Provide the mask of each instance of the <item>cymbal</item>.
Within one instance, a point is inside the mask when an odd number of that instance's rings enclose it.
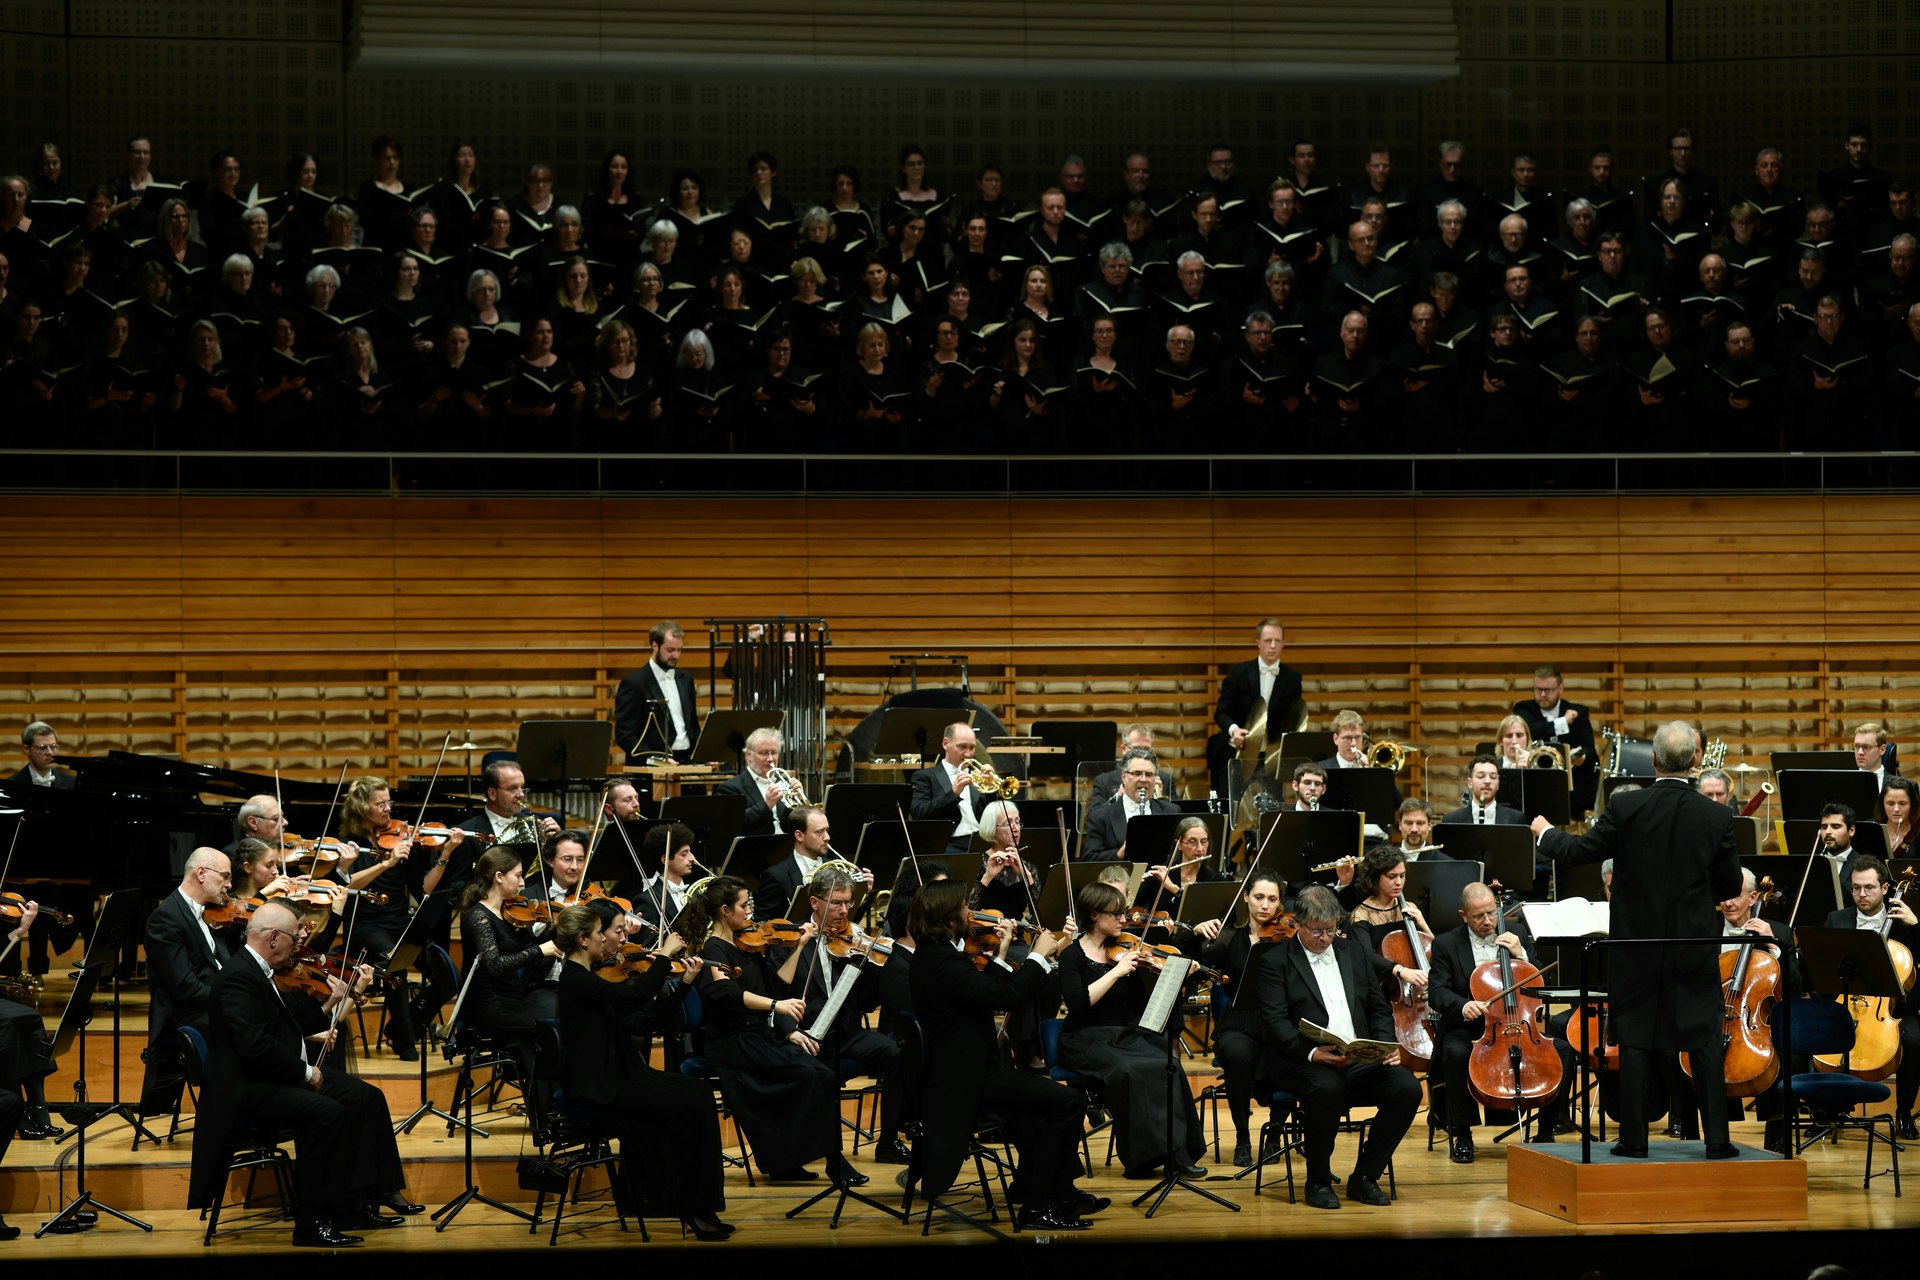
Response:
[[[1244,740],[1237,752],[1237,763],[1241,781],[1248,781],[1258,769],[1265,751],[1267,734],[1267,706],[1264,699],[1256,699],[1250,712]]]
[[[1757,766],[1744,762],[1729,767],[1728,771],[1738,773],[1763,773],[1768,771],[1765,767]]]

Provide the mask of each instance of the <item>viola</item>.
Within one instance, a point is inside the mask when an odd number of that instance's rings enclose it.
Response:
[[[1161,972],[1167,960],[1183,958],[1179,949],[1169,944],[1151,944],[1130,933],[1122,932],[1103,944],[1106,962],[1112,964],[1130,951],[1140,957],[1141,966],[1155,973]],[[1197,965],[1189,972],[1218,979],[1222,976],[1213,970]]]
[[[1146,907],[1137,905],[1127,909],[1122,915],[1122,923],[1128,930],[1141,931],[1160,929],[1170,933],[1191,932],[1192,925],[1174,919],[1170,912],[1163,910],[1150,910]]]
[[[750,954],[763,954],[773,947],[792,949],[801,945],[803,938],[803,927],[783,918],[777,918],[766,921],[755,921],[745,930],[735,935],[733,942],[736,947]]]
[[[440,822],[424,822],[414,829],[412,837],[414,843],[429,850],[436,850],[454,839],[463,844],[476,843],[483,848],[494,842],[495,837],[490,833],[480,834]]]
[[[391,852],[398,848],[401,843],[413,840],[414,830],[411,825],[396,819],[390,819],[385,828],[374,834],[373,841],[379,848]]]
[[[0,919],[18,920],[24,917],[27,901],[22,895],[12,892],[0,893]],[[42,905],[38,911],[38,917],[49,919],[65,927],[70,927],[73,923],[73,916]]]
[[[1522,986],[1538,986],[1541,971],[1526,961],[1516,961],[1503,946],[1497,959],[1477,966],[1470,979],[1471,1000],[1487,1004],[1483,1033],[1470,1052],[1468,1089],[1483,1106],[1524,1111],[1539,1106],[1557,1094],[1562,1082],[1562,1064],[1546,1033],[1544,1005],[1539,998],[1520,994]]]
[[[1771,1014],[1778,997],[1780,970],[1777,958],[1750,942],[1719,955],[1723,1005],[1722,1039],[1725,1043],[1725,1089],[1728,1097],[1753,1097],[1768,1091],[1777,1080],[1780,1062],[1771,1037]],[[1681,1054],[1682,1068],[1690,1078],[1694,1074],[1690,1054]]]
[[[1436,1018],[1429,1005],[1427,992],[1402,978],[1392,1003],[1396,1037],[1402,1048],[1402,1065],[1416,1072],[1424,1072],[1434,1056],[1435,1043],[1434,1028]],[[1426,944],[1412,919],[1404,914],[1404,899],[1400,899],[1403,916],[1399,929],[1383,937],[1379,947],[1380,953],[1402,969],[1416,969],[1424,974],[1430,973],[1430,959]]]
[[[639,943],[627,943],[622,946],[621,952],[610,961],[592,970],[600,979],[611,982],[623,982],[636,975],[650,972],[655,963],[668,963],[670,977],[684,979],[688,971],[687,956],[683,954],[666,958]],[[741,977],[744,971],[739,967],[707,961],[702,965],[705,969],[733,978]]]
[[[824,936],[830,957],[843,959],[858,955],[876,966],[883,966],[893,953],[894,941],[885,937],[870,937],[857,929],[848,921]]]
[[[330,837],[309,841],[300,836],[288,834],[283,838],[282,869],[289,874],[297,874],[296,868],[311,863],[311,874],[319,875],[331,870],[352,851],[347,843]]]

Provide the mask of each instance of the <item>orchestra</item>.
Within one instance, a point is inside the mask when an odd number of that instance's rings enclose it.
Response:
[[[539,1023],[552,1020],[566,1048],[565,1096],[621,1144],[612,1200],[628,1216],[669,1208],[697,1241],[729,1239],[721,1126],[708,1083],[656,1065],[656,1036],[707,1056],[750,1158],[773,1185],[819,1181],[850,1190],[869,1181],[842,1153],[841,1082],[851,1073],[879,1082],[873,1161],[908,1166],[923,1196],[946,1198],[960,1176],[969,1118],[987,1111],[1007,1119],[1021,1228],[1084,1231],[1108,1201],[1079,1187],[1078,1141],[1090,1116],[1110,1115],[1121,1177],[1203,1178],[1201,1119],[1186,1071],[1168,1072],[1193,1019],[1146,1031],[1142,1014],[1168,960],[1192,959],[1186,983],[1213,996],[1203,1028],[1231,1119],[1235,1169],[1278,1156],[1252,1143],[1257,1097],[1269,1087],[1296,1095],[1307,1208],[1388,1205],[1382,1184],[1416,1112],[1427,1106],[1453,1163],[1474,1163],[1479,1113],[1532,1112],[1531,1143],[1570,1131],[1575,1064],[1566,1018],[1540,1009],[1541,970],[1519,897],[1469,882],[1440,928],[1408,896],[1411,865],[1445,862],[1445,823],[1525,822],[1499,795],[1501,770],[1534,765],[1537,727],[1516,711],[1468,766],[1466,802],[1438,826],[1424,797],[1398,803],[1392,841],[1339,860],[1339,887],[1288,886],[1247,844],[1217,850],[1206,817],[1184,811],[1166,854],[1125,862],[1125,819],[1165,812],[1163,761],[1145,741],[1130,741],[1073,861],[1092,860],[1063,929],[1044,928],[1020,809],[976,759],[975,731],[954,722],[911,789],[917,807],[978,849],[979,871],[956,883],[946,861],[908,857],[878,918],[857,910],[876,876],[835,851],[826,815],[779,765],[778,733],[749,736],[735,788],[794,843],[762,872],[714,876],[700,861],[701,829],[663,821],[587,875],[604,823],[642,821],[645,799],[631,784],[609,782],[593,833],[525,812],[526,776],[505,758],[483,768],[484,809],[435,838],[396,818],[392,787],[375,775],[342,782],[337,835],[313,842],[292,835],[279,797],[253,793],[235,807],[229,848],[200,847],[147,918],[149,1096],[177,1083],[176,1030],[195,1026],[211,1046],[189,1203],[213,1194],[201,1144],[293,1090],[301,1201],[293,1243],[340,1248],[410,1215],[383,1100],[341,1066],[347,1013],[382,970],[354,957],[389,952],[410,921],[461,885],[453,922],[470,974],[462,1017],[510,1048],[519,1078],[531,1081]],[[1698,766],[1701,734],[1676,721],[1653,736],[1654,785],[1613,787],[1596,822],[1564,831],[1533,821],[1539,857],[1568,865],[1602,861],[1615,936],[1725,936],[1727,952],[1790,936],[1778,887],[1731,861],[1735,775]],[[1716,1052],[1713,982],[1689,956],[1614,952],[1607,1036],[1619,1053],[1617,1157],[1646,1159],[1647,1109],[1673,1079],[1672,1114],[1699,1110],[1706,1159],[1738,1156],[1726,1126],[1741,1106]],[[1913,948],[1920,925],[1887,864],[1854,848],[1862,823],[1845,804],[1825,805],[1820,853],[1839,862],[1851,904],[1821,922]],[[40,1081],[53,1069],[45,1026],[28,1005],[0,1000],[0,1144],[56,1138]],[[1905,998],[1893,1003],[1896,1130],[1911,1140],[1920,1081],[1920,1019]],[[1336,756],[1294,770],[1298,807],[1319,808],[1329,770],[1365,766],[1363,726],[1352,714],[1334,721]],[[1914,787],[1876,757],[1880,825],[1895,858],[1910,852]],[[1564,738],[1585,713],[1537,673],[1534,705]],[[1240,884],[1220,917],[1179,924],[1187,895],[1233,878]],[[1342,1120],[1354,1105],[1374,1109],[1342,1179],[1336,1172]],[[898,1037],[909,1019],[925,1038],[926,1075],[905,1077]],[[1035,1029],[1057,1016],[1059,1069],[1086,1089],[1049,1077]],[[1769,1149],[1784,1150],[1777,1096],[1755,1097]],[[1279,682],[1275,623],[1246,681]],[[12,915],[9,948],[27,938],[43,908],[28,901]],[[1231,741],[1254,716],[1237,707],[1220,725]],[[1538,1062],[1507,1056],[1516,1035]]]

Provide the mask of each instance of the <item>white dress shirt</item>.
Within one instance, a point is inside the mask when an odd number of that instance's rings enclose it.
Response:
[[[1556,702],[1552,708],[1542,709],[1542,715],[1547,720],[1552,732],[1552,736],[1557,738],[1569,734],[1569,724],[1564,709],[1564,699]]]
[[[972,786],[970,785],[959,794],[960,816],[952,834],[953,840],[961,840],[970,837],[979,830],[978,816],[974,811],[971,799]],[[944,771],[949,789],[961,775],[959,768],[942,759],[941,766]]]
[[[1320,990],[1327,1015],[1326,1028],[1348,1041],[1357,1038],[1344,981],[1333,946],[1329,946],[1318,954],[1307,952],[1309,966]]]
[[[221,967],[219,952],[209,928],[204,921],[205,906],[186,894],[185,889],[179,889],[180,896],[185,901],[199,928],[217,969]]]
[[[1469,938],[1472,957],[1475,966],[1497,960],[1502,948],[1497,944],[1498,931],[1483,937],[1469,929]]]
[[[53,770],[41,771],[30,764],[28,769],[32,785],[42,787],[53,787],[55,779]]]
[[[677,670],[661,667],[657,660],[649,659],[649,665],[661,690],[662,697],[667,704],[672,730],[670,751],[689,751],[693,744],[690,738],[689,727],[685,722],[682,702],[678,695]]]

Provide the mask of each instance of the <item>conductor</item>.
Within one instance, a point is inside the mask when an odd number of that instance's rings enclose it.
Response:
[[[1540,855],[1573,865],[1613,859],[1612,936],[1619,939],[1719,937],[1722,924],[1715,904],[1739,894],[1743,883],[1733,835],[1733,811],[1694,792],[1689,776],[1695,750],[1694,730],[1683,720],[1662,724],[1653,738],[1654,784],[1640,791],[1615,797],[1589,832],[1573,838],[1536,815],[1532,823]],[[1644,1158],[1648,1155],[1645,1101],[1654,1054],[1692,1053],[1707,1159],[1735,1158],[1741,1151],[1729,1141],[1720,1032],[1723,1002],[1714,947],[1624,947],[1608,959],[1612,1034],[1621,1047],[1620,1140],[1611,1149],[1616,1156]]]

